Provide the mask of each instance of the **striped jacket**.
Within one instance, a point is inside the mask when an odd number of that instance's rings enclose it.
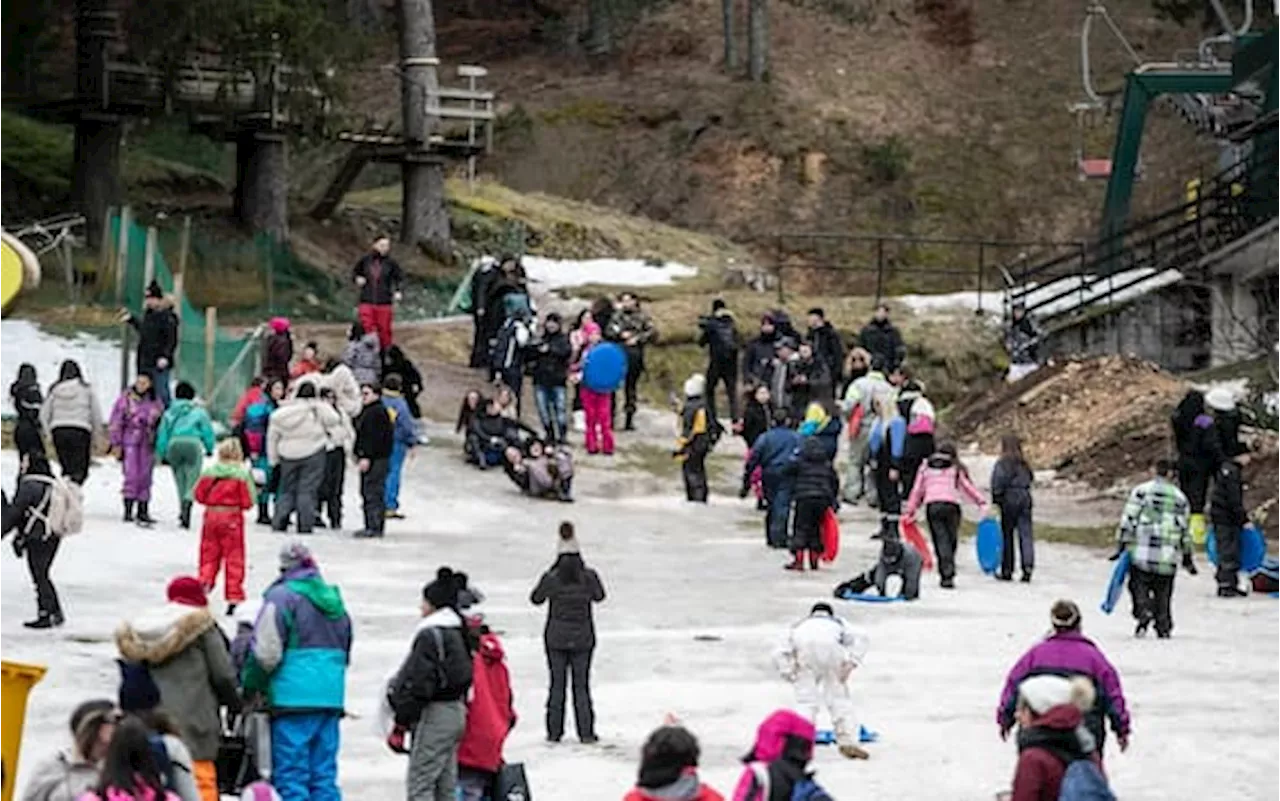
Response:
[[[1177,486],[1159,477],[1136,486],[1131,492],[1124,508],[1117,534],[1118,542],[1127,548],[1134,566],[1148,572],[1163,575],[1174,575],[1182,558],[1191,548],[1189,529],[1190,506],[1186,497]]]

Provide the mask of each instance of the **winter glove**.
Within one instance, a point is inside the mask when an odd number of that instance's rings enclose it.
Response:
[[[1120,543],[1115,551],[1108,557],[1108,561],[1114,562],[1118,560],[1122,556],[1126,549],[1124,545]]]
[[[744,499],[749,495],[750,489],[748,484],[744,483],[740,488],[738,495],[739,499]]]
[[[386,742],[389,748],[394,752],[400,754],[408,754],[410,750],[407,744],[408,731],[406,727],[400,725],[396,725],[388,736]]]
[[[13,551],[16,557],[21,558],[24,556],[26,548],[26,541],[24,536],[15,536],[11,543]]]
[[[1194,562],[1192,553],[1189,551],[1183,553],[1182,562],[1182,566],[1190,575],[1198,575],[1198,569]]]
[[[1130,738],[1130,732],[1125,732],[1117,735],[1117,742],[1122,753],[1128,750]]]

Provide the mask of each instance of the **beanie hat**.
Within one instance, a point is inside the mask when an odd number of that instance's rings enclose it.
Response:
[[[1236,407],[1235,397],[1230,389],[1224,386],[1219,386],[1211,389],[1205,396],[1205,403],[1211,410],[1222,412],[1228,412],[1233,411]]]
[[[118,690],[118,706],[125,712],[135,712],[153,710],[161,704],[161,693],[145,663],[117,660],[122,678]]]
[[[834,615],[834,609],[828,602],[818,602],[813,605],[810,614],[824,613],[828,615]]]
[[[269,327],[276,333],[282,333],[289,330],[291,326],[289,319],[284,317],[274,317],[269,322]]]
[[[315,567],[316,565],[313,555],[307,546],[296,540],[285,545],[281,550],[279,555],[281,572],[287,572],[302,567]]]
[[[692,398],[701,397],[705,391],[706,380],[704,375],[700,373],[695,373],[686,380],[683,387],[684,393],[687,398]]]
[[[721,310],[726,308],[726,302],[721,298],[716,298],[712,300],[711,309],[713,313]]]
[[[574,526],[571,522],[565,521],[560,524],[558,531],[559,539],[557,545],[557,554],[580,554],[580,547],[576,535]]]
[[[206,607],[208,603],[206,592],[198,579],[190,576],[179,576],[169,582],[166,593],[169,601],[178,604],[195,607]]]
[[[1043,714],[1053,707],[1071,703],[1073,698],[1072,684],[1069,679],[1054,675],[1045,674],[1028,677],[1019,684],[1018,694],[1034,714]]]
[[[153,280],[147,285],[145,293],[147,298],[162,298],[164,295],[163,289],[156,280]]]
[[[1058,631],[1077,629],[1081,623],[1081,613],[1077,604],[1069,600],[1063,599],[1055,602],[1051,608],[1051,625]]]
[[[458,576],[446,565],[438,569],[436,579],[423,587],[423,598],[436,609],[451,608],[456,608],[458,604],[458,597],[461,583]]]

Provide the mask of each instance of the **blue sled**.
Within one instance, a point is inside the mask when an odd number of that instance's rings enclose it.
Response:
[[[1121,597],[1127,576],[1129,572],[1132,558],[1126,549],[1117,560],[1108,583],[1104,598],[1100,606],[1102,612],[1108,615],[1112,614]]]
[[[836,740],[834,731],[830,729],[823,729],[816,732],[815,740],[815,744],[820,745],[827,745],[834,744]],[[860,725],[858,737],[860,743],[868,744],[879,742],[879,734]]]

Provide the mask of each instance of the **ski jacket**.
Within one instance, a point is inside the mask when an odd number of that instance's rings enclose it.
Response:
[[[267,434],[267,454],[269,463],[274,466],[285,460],[298,460],[307,458],[325,449],[330,441],[342,441],[343,435],[341,415],[329,403],[315,398],[296,398],[281,404],[271,413]]]
[[[661,787],[651,788],[634,787],[623,797],[623,801],[724,801],[724,797],[714,789],[700,781],[695,768],[690,768],[679,777],[675,782]]]
[[[141,446],[152,447],[158,424],[164,410],[163,405],[156,399],[139,397],[130,389],[121,394],[114,405],[109,424],[109,435],[111,447]]]
[[[765,473],[781,473],[787,464],[793,460],[801,441],[801,437],[798,432],[785,426],[775,426],[760,436],[752,448],[744,470],[744,475],[749,476],[756,467],[760,467]]]
[[[987,503],[972,481],[967,471],[962,472],[949,456],[942,454],[935,454],[928,459],[925,467],[918,472],[903,513],[904,518],[913,519],[918,509],[931,503],[949,503],[960,505],[963,496],[979,507],[980,512],[985,514]]]
[[[842,413],[851,415],[859,408],[863,411],[859,419],[859,427],[862,432],[868,431],[873,422],[877,402],[886,404],[892,401],[894,390],[881,371],[870,370],[866,374],[851,381],[845,393],[841,406]],[[854,436],[860,432],[851,431],[849,436]]]
[[[481,635],[472,663],[472,690],[467,712],[466,727],[458,749],[457,759],[459,766],[495,774],[503,763],[503,746],[509,733],[515,726],[517,717],[513,703],[513,694],[503,648],[498,637],[492,633]]]
[[[321,372],[322,366],[316,360],[300,359],[293,364],[290,370],[290,378],[297,379],[310,374],[317,374]]]
[[[776,331],[770,335],[761,334],[747,343],[742,353],[742,374],[744,383],[748,385],[764,383],[768,383],[769,367],[776,354],[776,345],[780,335]],[[776,396],[773,403],[778,403]]]
[[[350,367],[344,363],[338,363],[331,371],[324,376],[323,386],[327,387],[334,393],[338,407],[350,417],[354,418],[360,413],[362,406],[360,387]]]
[[[34,381],[28,382],[15,381],[9,388],[10,399],[18,419],[39,425],[43,403],[42,395],[38,384]]]
[[[420,620],[410,650],[389,687],[388,698],[397,725],[411,727],[417,724],[428,704],[465,699],[472,684],[473,676],[472,660],[463,630],[463,621],[455,610],[443,607]]]
[[[551,650],[593,650],[596,643],[592,611],[592,605],[606,599],[605,589],[596,571],[583,565],[580,554],[567,553],[559,555],[553,567],[544,574],[529,597],[534,606],[550,602],[544,634],[545,646]],[[567,580],[567,563],[577,561],[581,578],[575,582]]]
[[[381,374],[381,354],[379,341],[376,332],[369,332],[356,340],[349,340],[345,347],[342,361],[351,371],[358,385],[379,382]]]
[[[828,457],[823,443],[815,437],[803,437],[800,442],[798,456],[787,465],[785,471],[794,477],[792,496],[793,500],[813,500],[822,502],[826,506],[835,507],[839,486],[839,479]]]
[[[762,404],[752,398],[746,402],[743,415],[742,432],[742,437],[748,448],[752,449],[758,438],[768,431],[771,424],[773,409],[772,404]]]
[[[28,772],[24,769],[25,790],[21,801],[79,801],[84,794],[92,791],[99,781],[99,765],[86,761],[69,749],[57,753],[52,757],[38,764]]]
[[[711,445],[706,404],[702,396],[687,398],[681,412],[681,432],[676,441],[674,451],[677,456],[683,459],[692,456],[696,458],[704,456],[710,451]]]
[[[382,403],[387,408],[389,416],[393,424],[394,442],[403,446],[407,449],[416,446],[418,439],[418,433],[407,402],[400,393],[390,390],[385,390],[382,395]]]
[[[357,459],[382,459],[389,458],[393,449],[395,438],[395,429],[388,408],[378,400],[364,406],[354,422],[356,433],[353,451]]]
[[[64,427],[81,429],[92,432],[97,431],[103,424],[103,420],[96,396],[88,384],[79,379],[69,379],[52,385],[40,411],[40,421],[44,430],[50,432],[54,429]]]
[[[899,470],[905,453],[906,435],[906,424],[902,417],[895,417],[886,422],[882,419],[877,419],[872,426],[869,440],[870,452],[876,461],[887,460],[892,468]]]
[[[806,776],[806,766],[812,757],[816,732],[814,724],[798,713],[788,710],[779,710],[767,717],[758,728],[754,745],[743,761],[747,763],[733,793],[733,801],[790,801],[793,786]],[[752,766],[753,762],[766,763],[769,777],[769,791],[767,799],[763,797]]]
[[[1190,533],[1190,504],[1180,489],[1160,476],[1136,486],[1131,492],[1124,507],[1117,533],[1118,543],[1127,548],[1133,566],[1150,573],[1170,576],[1175,575],[1184,554],[1192,553],[1192,543]]]
[[[821,326],[809,329],[808,335],[813,347],[815,357],[826,365],[834,387],[839,386],[843,377],[844,361],[844,347],[840,334],[830,322],[824,322]]]
[[[195,501],[205,506],[247,510],[253,506],[256,501],[256,491],[252,475],[241,465],[218,462],[203,471],[194,488]]]
[[[882,368],[889,373],[900,364],[905,356],[906,348],[899,330],[888,320],[879,321],[873,319],[859,333],[859,344],[881,363]]]
[[[288,382],[290,375],[290,365],[293,355],[293,343],[291,334],[286,325],[283,330],[276,330],[265,340],[263,357],[262,374],[270,379],[280,379]]]
[[[1085,713],[1086,724],[1100,743],[1102,738],[1104,717],[1110,720],[1112,729],[1121,736],[1130,732],[1130,717],[1118,674],[1115,669],[1095,644],[1078,631],[1056,632],[1035,645],[1022,656],[1009,672],[1001,696],[996,718],[1001,727],[1007,729],[1013,726],[1019,684],[1029,676],[1044,674],[1088,677],[1093,683],[1097,692],[1094,709]]]
[[[181,729],[181,736],[196,762],[216,759],[222,727],[220,709],[224,706],[235,712],[240,706],[236,678],[231,665],[227,642],[209,609],[175,604],[167,604],[122,625],[115,631],[115,641],[121,657],[128,661],[146,663],[162,695],[164,708],[174,716]]]
[[[3,534],[7,535],[16,529],[20,538],[42,541],[51,537],[45,518],[53,489],[48,475],[32,475],[24,474],[19,479],[17,489],[12,502],[5,501],[3,508]]]
[[[1069,764],[1079,759],[1091,759],[1101,770],[1101,763],[1097,755],[1094,738],[1082,726],[1082,714],[1074,705],[1066,704],[1051,708],[1018,733],[1017,740],[1019,755],[1013,785],[1011,801],[1058,801],[1062,782]]]
[[[716,364],[736,364],[740,348],[740,341],[733,315],[728,309],[719,309],[710,316],[699,318],[700,331],[697,340],[698,346],[707,347],[710,361]]]
[[[264,391],[261,386],[251,385],[240,396],[229,418],[230,425],[234,428],[241,425],[244,421],[247,411],[251,405],[260,401],[264,396]]]
[[[1002,457],[994,465],[990,483],[993,503],[1001,507],[1009,506],[1030,507],[1032,502],[1031,489],[1034,479],[1032,471],[1023,463]]]
[[[774,662],[783,677],[793,681],[801,671],[843,682],[849,671],[862,664],[869,647],[869,638],[855,631],[840,617],[824,612],[816,612],[792,626],[785,641],[774,653]]]
[[[161,417],[157,432],[155,449],[158,458],[165,460],[169,444],[173,440],[180,438],[196,439],[201,443],[206,455],[211,455],[216,442],[212,422],[207,411],[193,400],[175,399]]]
[[[140,321],[131,314],[127,320],[139,335],[139,343],[137,347],[136,367],[139,372],[153,372],[159,369],[158,360],[165,359],[168,364],[164,369],[172,369],[174,356],[177,347],[179,322],[172,298],[164,297],[156,308],[146,308]]]
[[[572,349],[568,334],[562,331],[543,336],[533,349],[532,379],[535,386],[548,387],[565,387],[567,380]]]
[[[363,255],[352,268],[352,279],[365,278],[365,283],[359,287],[359,304],[388,305],[393,303],[395,293],[400,290],[403,280],[403,271],[395,260],[388,256],[384,256],[375,252],[370,252]]]
[[[1025,315],[1018,320],[1011,322],[1005,334],[1005,347],[1013,364],[1039,364],[1039,351],[1042,332],[1038,326],[1029,316]]]

